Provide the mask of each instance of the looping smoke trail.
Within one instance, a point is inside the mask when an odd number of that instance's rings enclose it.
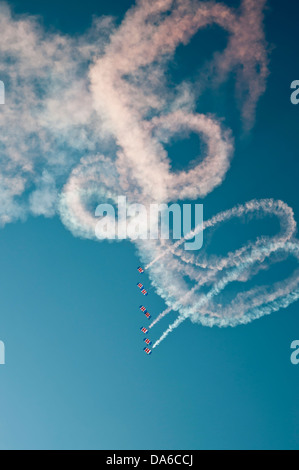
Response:
[[[276,201],[272,199],[266,199],[262,200],[253,200],[243,205],[239,205],[231,209],[218,214],[209,220],[204,222],[203,228],[200,227],[196,228],[179,241],[165,249],[145,267],[145,270],[150,269],[155,263],[159,261],[169,253],[179,253],[179,256],[186,262],[193,262],[195,265],[199,266],[193,254],[189,252],[189,261],[188,260],[184,252],[179,252],[178,249],[186,240],[194,238],[201,230],[205,230],[227,221],[233,218],[238,218],[251,213],[259,213],[263,215],[271,214],[278,217],[280,221],[281,229],[283,233],[278,235],[278,239],[288,240],[294,235],[297,226],[294,217],[293,211],[288,205],[281,201]],[[233,253],[228,262],[238,258],[241,254],[249,248],[252,244],[249,244],[238,252]],[[213,267],[209,259],[209,269]],[[263,238],[256,243],[263,243]],[[216,264],[216,269],[219,269],[219,263]],[[207,267],[206,263],[205,265],[201,265],[201,267]],[[224,264],[226,262],[223,258]]]
[[[254,200],[221,213],[204,222],[203,227],[203,231],[235,218],[239,218],[246,214],[267,215],[274,215],[279,219],[281,228],[280,233],[267,240],[265,237],[257,239],[255,243],[251,242],[233,253],[229,253],[227,257],[222,257],[202,260],[199,255],[196,256],[189,252],[188,254],[179,248],[186,240],[191,238],[201,229],[196,229],[179,241],[171,246],[167,249],[161,248],[162,253],[155,258],[147,268],[153,266],[156,262],[160,262],[163,257],[170,253],[178,258],[186,264],[185,269],[185,274],[191,275],[193,271],[187,268],[191,265],[202,269],[195,276],[196,284],[194,288],[187,292],[182,298],[178,300],[174,306],[168,308],[155,319],[150,326],[151,329],[154,326],[163,318],[173,310],[178,310],[191,298],[193,293],[201,287],[218,278],[222,271],[237,266],[244,266],[249,267],[246,261],[250,252],[259,253],[259,258],[260,264],[253,274],[257,274],[258,269],[262,269],[262,262],[273,253],[271,250],[264,250],[262,246],[270,243],[272,248],[277,247],[277,249],[284,243],[290,240],[294,235],[297,227],[292,209],[281,201],[275,201],[271,199]],[[178,264],[177,269],[181,269]]]
[[[215,118],[191,112],[195,100],[189,91],[187,98],[179,95],[176,103],[183,102],[184,106],[170,106],[173,95],[168,92],[160,78],[164,73],[167,61],[171,59],[178,45],[187,43],[199,28],[212,24],[217,24],[229,32],[230,38],[227,49],[214,58],[213,67],[218,82],[225,81],[230,71],[238,70],[237,88],[242,102],[246,87],[250,94],[243,102],[242,115],[248,128],[252,125],[255,107],[259,98],[264,91],[268,70],[267,50],[263,30],[263,9],[265,1],[244,0],[237,11],[219,3],[185,0],[152,2],[143,0],[130,10],[121,26],[115,32],[102,57],[97,60],[89,73],[95,109],[100,115],[105,116],[105,128],[116,141],[116,157],[109,174],[103,158],[95,157],[95,164],[100,166],[95,173],[87,168],[90,162],[85,160],[74,170],[62,196],[61,215],[64,222],[73,232],[85,236],[94,237],[95,219],[91,217],[88,209],[89,199],[96,194],[104,201],[116,198],[113,191],[115,186],[132,201],[137,200],[147,206],[155,202],[164,203],[177,200],[203,198],[221,184],[229,168],[233,151],[233,140],[229,131],[224,129]],[[146,267],[159,293],[170,306],[153,322],[152,327],[173,308],[179,312],[179,318],[162,337],[163,338],[186,318],[210,325],[217,324],[221,326],[245,321],[245,316],[234,315],[233,321],[228,314],[219,315],[213,311],[212,300],[233,280],[246,281],[261,269],[264,262],[279,246],[292,238],[296,229],[292,211],[284,202],[269,200],[255,201],[219,214],[204,224],[204,230],[231,219],[253,213],[278,216],[281,226],[281,233],[269,240],[262,237],[223,258],[201,259],[185,253],[179,248],[185,239],[171,246],[156,242],[137,242],[141,256],[150,260]],[[173,172],[163,145],[175,134],[186,131],[199,133],[207,145],[206,158],[189,171]],[[257,308],[276,296],[265,291],[258,296]],[[197,292],[202,286],[215,285],[206,295]],[[196,285],[190,290],[184,280],[187,275]],[[244,312],[249,304],[243,293]],[[287,288],[280,284],[279,291],[287,292]],[[158,114],[150,120],[145,116],[154,113]],[[198,312],[199,307],[206,312],[202,315]],[[189,234],[186,239],[195,235],[196,231]],[[96,182],[100,182],[100,189],[96,187]],[[265,251],[270,242],[272,248]]]
[[[266,0],[241,0],[239,8],[232,8],[220,2],[191,0],[138,0],[118,27],[111,18],[96,19],[90,31],[81,37],[71,38],[62,34],[46,33],[34,18],[14,16],[4,3],[0,3],[0,19],[2,38],[0,45],[2,70],[11,86],[10,99],[0,115],[2,133],[0,159],[0,224],[6,224],[31,214],[49,217],[59,214],[63,223],[76,236],[97,240],[96,231],[97,220],[92,214],[95,204],[115,202],[118,196],[126,196],[128,201],[145,204],[174,202],[178,200],[204,198],[221,185],[231,165],[234,148],[232,132],[224,127],[222,119],[196,112],[198,91],[210,85],[217,86],[229,79],[230,75],[236,78],[236,94],[244,128],[249,131],[254,123],[257,103],[265,90],[268,73],[268,53],[263,24]],[[155,346],[186,319],[209,326],[236,326],[285,307],[298,298],[298,272],[271,287],[259,287],[238,294],[230,304],[220,307],[215,301],[231,281],[245,282],[279,256],[291,254],[297,259],[297,243],[294,239],[296,227],[292,210],[282,202],[269,199],[247,203],[217,215],[204,224],[204,230],[243,215],[255,214],[279,217],[281,229],[277,237],[261,237],[224,257],[207,258],[184,252],[181,248],[182,241],[172,245],[160,241],[135,241],[137,248],[147,267],[151,280],[168,307],[152,326],[172,309],[179,313],[178,319],[169,328]],[[216,53],[203,71],[199,71],[200,83],[193,86],[187,81],[169,89],[166,82],[168,66],[180,45],[187,45],[199,29],[216,25],[228,33],[227,47],[220,53]],[[206,152],[204,159],[195,161],[192,169],[175,172],[165,148],[167,141],[182,133],[196,132],[205,144]]]
[[[95,110],[102,119],[105,132],[115,141],[116,157],[114,161],[100,164],[95,157],[95,176],[86,170],[86,159],[72,172],[69,182],[65,185],[59,208],[63,222],[74,234],[94,238],[96,221],[90,215],[88,196],[93,197],[97,194],[104,202],[117,190],[118,194],[126,194],[129,201],[137,201],[146,205],[156,202],[166,203],[180,199],[204,197],[221,184],[229,168],[233,151],[233,140],[230,133],[214,117],[192,112],[196,102],[189,86],[183,83],[171,93],[165,86],[164,76],[169,62],[180,44],[187,44],[199,29],[215,23],[229,33],[229,42],[224,52],[215,56],[212,62],[218,84],[226,79],[229,73],[238,71],[237,88],[247,92],[247,100],[241,100],[244,122],[248,127],[252,123],[256,104],[264,90],[268,71],[267,47],[263,30],[263,10],[266,0],[243,0],[239,9],[230,8],[221,3],[207,2],[192,0],[160,1],[140,0],[127,14],[123,22],[111,36],[104,53],[89,69],[90,87]],[[173,172],[163,143],[176,133],[187,130],[199,133],[208,148],[206,158],[189,171]],[[149,121],[148,115],[156,116]],[[108,170],[110,163],[112,179]],[[96,188],[96,181],[100,189]]]
[[[254,249],[244,260],[240,265],[234,268],[215,285],[206,295],[202,295],[193,306],[191,310],[186,309],[182,309],[178,318],[163,334],[159,340],[154,343],[153,348],[159,346],[164,339],[186,319],[189,318],[195,322],[198,320],[197,316],[200,315],[200,309],[202,308],[215,297],[221,293],[229,283],[237,280],[243,272],[255,263],[260,261],[264,256],[268,256],[272,253],[280,251],[293,255],[299,262],[299,241],[293,242],[279,242],[273,243]],[[229,319],[226,323],[222,313],[219,326],[226,326],[230,324],[233,326],[237,324],[244,324],[249,322],[264,315],[268,315],[275,311],[286,308],[292,303],[299,299],[299,269],[293,274],[295,275],[285,282],[277,283],[272,290],[272,294],[262,292],[261,298],[257,300],[256,305],[249,304],[245,315],[239,310],[238,315]]]

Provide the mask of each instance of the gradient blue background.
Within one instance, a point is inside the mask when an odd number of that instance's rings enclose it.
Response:
[[[139,328],[145,322],[138,308],[142,300],[136,289],[138,260],[132,244],[125,242],[117,244],[91,242],[74,238],[57,219],[30,218],[27,222],[8,226],[0,232],[1,265],[0,274],[0,337],[6,344],[6,365],[0,367],[0,449],[192,449],[294,449],[299,447],[299,368],[290,363],[290,343],[299,337],[299,303],[249,325],[230,329],[205,328],[186,322],[161,345],[149,359],[141,352],[142,344]],[[299,4],[271,0],[266,15],[266,34],[272,49],[268,89],[259,104],[256,124],[250,135],[243,136],[230,82],[216,92],[208,93],[198,102],[201,112],[212,111],[223,117],[236,136],[236,150],[232,166],[223,185],[204,200],[206,217],[254,198],[272,197],[282,199],[294,209],[297,222],[299,218],[298,178],[299,174],[298,131],[299,108],[290,104],[290,83],[299,77],[299,66],[297,49]],[[90,25],[92,14],[114,14],[121,20],[131,1],[116,1],[16,0],[11,3],[18,13],[41,14],[46,28],[61,30],[70,34],[81,33]],[[169,74],[174,83],[192,74],[216,50],[225,47],[226,35],[216,29],[198,33],[186,48],[179,48]],[[271,232],[278,228],[273,220],[265,220],[240,227],[240,222],[228,225],[213,238],[213,251],[223,254],[264,230]],[[185,154],[192,156],[195,147],[192,141],[174,143],[170,149],[174,165],[181,165]],[[268,281],[286,277],[292,265],[290,260],[263,274]],[[153,292],[147,300],[148,308],[157,315],[165,306]],[[158,336],[169,322],[167,318],[152,334]]]

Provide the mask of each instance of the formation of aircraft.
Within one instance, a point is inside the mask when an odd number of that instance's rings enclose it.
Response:
[[[148,293],[144,287],[143,284],[139,283],[137,283],[137,287],[141,290],[141,292],[144,296],[148,296]]]
[[[150,314],[144,306],[140,306],[140,309],[150,321],[151,318],[151,315]]]
[[[144,351],[147,355],[151,355],[152,351],[148,346],[152,345],[151,339],[145,338],[144,341],[147,345],[144,349]],[[141,311],[146,317],[149,321],[151,319],[151,315],[147,310],[145,306],[142,305],[139,307]],[[143,295],[147,297],[148,293],[144,287],[145,286],[141,283],[137,283],[137,286],[140,290]],[[140,329],[142,333],[146,335],[148,333],[148,329],[144,327],[141,327]],[[142,274],[144,273],[144,269],[141,267],[137,267],[139,273]]]

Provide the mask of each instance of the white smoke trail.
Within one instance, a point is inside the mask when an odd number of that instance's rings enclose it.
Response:
[[[187,240],[192,238],[201,230],[206,230],[220,224],[228,221],[234,218],[239,218],[247,214],[255,214],[259,216],[271,215],[275,216],[279,219],[281,230],[279,234],[271,238],[268,242],[273,246],[277,243],[279,245],[289,240],[294,236],[297,227],[294,218],[293,210],[281,201],[275,201],[271,199],[254,200],[218,214],[210,219],[204,222],[203,228],[196,228],[181,240],[166,249],[161,249],[162,253],[155,258],[145,269],[148,269],[156,263],[161,261],[167,254],[171,253],[187,264],[191,264],[204,269],[204,273],[200,272],[195,279],[197,285],[184,295],[175,305],[164,310],[150,325],[150,329],[173,310],[179,310],[192,295],[195,290],[208,283],[223,270],[235,266],[243,265],[247,253],[266,243],[266,238],[260,238],[254,243],[250,243],[225,257],[203,260],[199,261],[197,257],[189,251],[189,254],[178,248]],[[271,255],[271,251],[265,252],[261,250],[260,262],[264,261],[267,255]]]
[[[159,340],[154,343],[153,348],[154,349],[160,345],[167,337],[167,336],[182,324],[187,318],[182,315],[180,315],[173,324],[169,325],[168,329],[166,330],[160,338]]]
[[[0,115],[1,134],[0,223],[5,224],[31,214],[49,217],[59,213],[64,224],[77,236],[95,239],[96,220],[92,213],[94,203],[115,201],[119,195],[126,195],[128,202],[139,202],[148,207],[153,203],[166,203],[178,200],[204,198],[223,182],[231,164],[235,140],[219,119],[196,112],[196,92],[186,81],[169,91],[165,78],[168,66],[179,45],[186,45],[201,28],[216,24],[228,33],[227,48],[214,56],[208,68],[213,74],[209,76],[208,83],[219,84],[227,80],[230,74],[234,76],[245,128],[252,126],[258,101],[265,89],[268,72],[268,54],[263,27],[265,0],[241,0],[239,9],[232,8],[220,2],[189,0],[138,0],[117,28],[109,17],[96,20],[91,30],[81,37],[72,38],[65,35],[45,33],[35,18],[13,16],[6,4],[0,3],[0,19],[2,39],[0,46],[0,67],[11,86],[9,100]],[[235,277],[241,283],[254,276],[271,258],[274,253],[296,253],[294,238],[296,227],[292,210],[282,202],[269,199],[247,203],[217,215],[205,223],[204,230],[238,217],[254,214],[278,216],[281,227],[280,233],[273,238],[262,237],[223,257],[207,258],[184,252],[181,248],[182,241],[172,245],[138,241],[137,246],[146,261],[149,274],[158,292],[166,300],[167,308],[159,319],[174,309],[179,312],[179,318],[165,333],[165,337],[187,318],[202,324],[224,326],[240,324],[284,306],[297,298],[297,274],[271,288],[261,287],[237,295],[235,301],[218,313],[214,300]],[[186,133],[196,132],[207,146],[204,160],[198,159],[189,171],[172,172],[170,159],[164,147],[171,138],[181,132]],[[186,277],[195,284],[191,289]],[[201,288],[209,289],[207,295]]]
[[[196,308],[201,308],[204,304],[208,302],[214,297],[220,293],[229,283],[237,279],[242,272],[247,266],[247,263],[243,263],[245,264],[239,266],[233,270],[233,272],[228,275],[220,281],[209,291],[207,295],[203,295],[200,302],[199,301]],[[188,317],[187,315],[180,315],[178,319],[171,325],[169,327],[163,334],[159,340],[153,345],[153,349],[160,345],[162,341]],[[196,290],[198,286],[195,286],[192,291]]]
[[[223,82],[229,73],[238,74],[237,88],[248,93],[247,100],[240,100],[244,118],[248,124],[253,119],[256,105],[265,88],[268,71],[268,54],[263,28],[263,11],[266,0],[243,0],[237,10],[219,2],[190,0],[139,0],[129,11],[118,28],[109,17],[96,19],[91,29],[81,36],[71,37],[63,34],[44,32],[37,18],[26,15],[15,16],[5,2],[0,2],[0,20],[1,28],[0,61],[1,79],[9,83],[8,98],[0,113],[1,137],[0,165],[0,224],[4,224],[33,215],[53,216],[58,212],[66,226],[76,235],[93,238],[94,234],[89,203],[96,193],[104,200],[116,195],[127,195],[128,199],[148,204],[154,201],[166,202],[182,198],[204,197],[223,181],[231,163],[233,140],[228,130],[213,117],[193,112],[196,102],[189,84],[182,83],[172,90],[167,89],[165,72],[178,46],[187,44],[200,28],[215,24],[227,31],[229,36],[227,48],[213,59],[216,81]],[[207,157],[190,171],[172,172],[169,158],[163,146],[165,140],[181,130],[199,133],[208,146]],[[92,183],[88,189],[89,177]]]
[[[228,284],[238,279],[244,270],[253,264],[261,261],[264,257],[280,250],[293,255],[299,262],[299,241],[294,242],[278,242],[254,249],[245,259],[242,264],[235,268],[227,275],[222,278],[206,295],[202,295],[198,302],[192,306],[192,310],[188,311],[183,310],[178,318],[163,334],[158,341],[154,343],[153,348],[159,346],[163,340],[181,324],[185,319],[189,318],[194,321],[194,318],[195,312],[199,312],[201,308],[215,297],[221,293]],[[275,293],[272,297],[267,295],[263,292],[260,300],[260,304],[256,307],[248,306],[249,311],[245,317],[239,313],[239,317],[232,319],[232,325],[243,323],[247,323],[254,318],[258,318],[264,315],[268,315],[283,308],[287,308],[291,304],[299,299],[299,271],[298,269],[293,278],[284,283],[280,283],[281,288],[279,290],[275,289]],[[223,321],[223,315],[221,315],[221,326],[228,326]]]
[[[229,210],[220,213],[207,221],[204,222],[203,227],[199,226],[193,230],[180,240],[172,245],[165,249],[145,267],[145,271],[149,269],[157,262],[162,260],[168,253],[178,253],[178,248],[188,240],[192,239],[200,232],[232,219],[233,218],[239,218],[245,215],[253,213],[257,213],[265,215],[273,215],[279,217],[281,228],[285,233],[278,236],[279,239],[288,240],[294,235],[297,226],[294,217],[293,210],[286,204],[282,201],[276,201],[272,199],[265,199],[263,200],[253,200],[243,205],[239,205]],[[250,244],[238,251],[232,254],[230,261],[236,259],[252,245]],[[185,257],[183,258],[185,252],[180,252],[178,256],[181,256],[185,262],[191,262],[199,266],[199,265],[195,260],[193,255],[189,252],[189,260]],[[223,263],[227,264],[230,260],[223,259]],[[209,269],[213,267],[209,260]],[[217,269],[219,269],[219,260],[217,263]],[[259,243],[263,242],[263,239],[259,239]],[[201,267],[208,267],[205,265],[201,265]]]

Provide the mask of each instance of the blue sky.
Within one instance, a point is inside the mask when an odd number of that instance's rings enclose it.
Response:
[[[33,217],[7,225],[0,231],[1,261],[0,279],[1,293],[0,338],[6,344],[6,365],[0,368],[1,399],[0,404],[0,449],[297,449],[299,441],[299,410],[298,406],[299,368],[290,363],[291,342],[299,338],[298,303],[246,325],[233,328],[206,328],[187,321],[178,329],[148,358],[142,352],[142,339],[139,328],[145,321],[137,308],[143,301],[135,286],[139,279],[136,269],[140,262],[133,244],[127,241],[121,243],[97,242],[76,237],[56,217]],[[299,109],[290,103],[290,83],[299,77],[296,49],[299,6],[294,3],[291,10],[277,0],[269,0],[265,22],[266,38],[272,49],[267,89],[258,104],[255,124],[250,133],[244,134],[231,83],[227,83],[214,92],[208,91],[197,105],[201,112],[225,116],[225,125],[232,129],[235,140],[234,158],[223,183],[204,199],[205,218],[255,198],[271,198],[283,200],[294,210],[295,219],[299,220],[298,178],[299,170],[297,144]],[[45,28],[73,35],[81,34],[90,26],[92,15],[115,15],[119,24],[132,1],[41,2],[23,0],[9,2],[17,13],[40,15]],[[187,75],[196,77],[198,65],[203,65],[212,52],[226,44],[226,35],[213,29],[197,33],[186,48],[180,47],[168,72],[169,81],[175,85]],[[246,225],[230,223],[214,235],[214,253],[224,254],[264,230],[275,231],[276,225],[272,220],[260,220]],[[176,141],[169,147],[175,165],[182,166],[185,160],[192,160],[193,139],[182,142]],[[292,265],[287,260],[260,275],[271,282],[288,276]],[[165,309],[165,302],[152,290],[146,304],[154,315]],[[164,319],[153,334],[159,336],[169,324],[169,319]],[[148,287],[150,283],[146,273],[143,279]],[[227,5],[239,5],[231,0]]]

